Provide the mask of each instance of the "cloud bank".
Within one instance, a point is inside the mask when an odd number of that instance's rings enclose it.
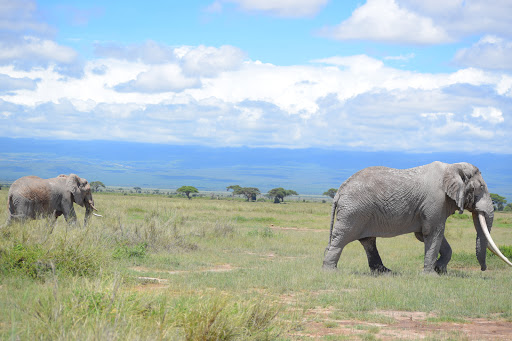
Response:
[[[510,40],[504,32],[510,27],[508,19],[491,27],[490,20],[499,19],[501,11],[482,7],[484,3],[479,1],[433,2],[386,0],[369,0],[338,26],[326,30],[337,39],[364,39],[427,44],[445,42],[486,27],[491,33],[472,45],[456,52],[452,62],[462,68],[453,72],[432,73],[403,70],[389,65],[394,61],[407,61],[416,55],[409,53],[394,57],[375,58],[364,54],[326,56],[301,65],[282,66],[256,60],[236,46],[172,46],[151,41],[138,44],[96,43],[93,57],[83,60],[77,52],[52,40],[51,31],[37,16],[31,2],[4,2],[0,22],[5,38],[0,41],[0,136],[85,140],[92,139],[217,146],[279,147],[291,148],[312,147],[342,149],[408,151],[416,152],[456,151],[512,153],[512,82],[510,58]],[[298,17],[312,15],[325,5],[328,1],[269,2],[233,1],[244,10],[268,12],[273,15]],[[463,23],[478,14],[479,8],[484,20],[474,28]],[[506,7],[508,2],[498,2],[498,6]],[[17,12],[17,19],[10,19]]]

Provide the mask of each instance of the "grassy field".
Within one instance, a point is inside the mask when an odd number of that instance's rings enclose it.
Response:
[[[16,340],[46,339],[51,340],[88,339],[127,340],[303,340],[488,339],[507,339],[512,331],[512,270],[494,256],[488,256],[488,271],[481,272],[474,253],[476,234],[469,215],[449,217],[446,234],[454,253],[446,276],[423,275],[423,245],[411,235],[377,241],[384,264],[394,271],[393,275],[371,276],[363,248],[359,243],[351,243],[344,249],[337,272],[326,272],[321,269],[323,253],[328,241],[330,204],[299,202],[280,204],[227,200],[167,198],[163,196],[117,195],[97,193],[93,196],[103,218],[92,217],[89,227],[68,227],[60,217],[52,234],[46,220],[11,225],[0,232],[0,338]],[[492,236],[508,257],[512,256],[512,213],[496,213]],[[7,190],[0,190],[0,222],[5,222]],[[75,206],[81,224],[84,210]]]

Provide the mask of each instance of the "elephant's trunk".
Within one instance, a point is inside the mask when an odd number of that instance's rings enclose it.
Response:
[[[84,221],[84,226],[86,226],[89,218],[93,211],[93,209],[88,205],[86,205],[86,209]]]
[[[99,211],[94,207],[94,203],[92,199],[91,200],[85,201],[86,211],[84,221],[84,226],[87,225],[88,220],[91,215],[91,214],[95,216],[102,217],[102,216],[93,212],[94,211]]]
[[[512,263],[501,253],[499,249],[494,242],[490,234],[490,228],[487,226],[492,227],[493,219],[493,215],[485,215],[481,212],[473,212],[473,220],[477,231],[476,248],[476,252],[477,258],[481,266],[481,270],[484,271],[486,270],[486,248],[489,248],[489,250],[499,257],[506,263],[510,266],[512,266]]]

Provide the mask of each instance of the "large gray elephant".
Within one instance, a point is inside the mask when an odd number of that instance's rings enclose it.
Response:
[[[512,264],[499,250],[490,236],[494,215],[492,201],[486,185],[478,168],[468,163],[445,164],[439,161],[426,165],[405,170],[382,167],[369,167],[354,174],[340,186],[333,200],[329,243],[324,255],[323,267],[327,269],[335,269],[343,249],[350,242],[359,240],[366,252],[369,266],[372,272],[390,272],[383,264],[376,246],[376,237],[392,237],[408,233],[414,233],[418,240],[424,242],[424,272],[433,272],[444,273],[451,258],[452,250],[444,235],[446,219],[457,210],[461,213],[466,209],[472,212],[473,220],[477,232],[476,245],[476,255],[482,271],[486,270],[486,251],[487,247],[509,265]]]
[[[8,205],[9,213],[7,224],[8,225],[14,220],[36,219],[42,217],[52,217],[56,220],[62,214],[68,223],[72,224],[76,224],[76,216],[73,205],[75,203],[86,208],[84,223],[85,226],[91,214],[98,215],[94,213],[95,208],[90,186],[86,179],[81,178],[74,174],[68,175],[59,175],[57,178],[45,179],[35,176],[26,176],[17,180],[11,185],[8,195]]]

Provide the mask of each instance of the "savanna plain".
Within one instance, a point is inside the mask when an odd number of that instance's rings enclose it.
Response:
[[[79,224],[71,228],[60,216],[53,230],[46,219],[13,224],[0,230],[0,335],[2,339],[21,340],[297,340],[463,340],[510,339],[512,335],[512,270],[494,255],[487,256],[488,271],[481,272],[475,256],[475,232],[470,214],[454,215],[447,221],[446,236],[454,251],[446,275],[423,275],[423,246],[412,234],[377,241],[384,264],[395,272],[391,275],[375,276],[371,274],[363,248],[359,243],[351,243],[344,249],[337,272],[321,270],[323,254],[329,238],[330,202],[247,202],[242,199],[172,198],[161,195],[126,195],[94,192],[95,205],[104,218],[92,217],[88,226],[83,228],[84,209],[75,205]],[[496,212],[492,236],[505,255],[512,257],[512,213]],[[6,220],[7,189],[0,190],[0,223]]]

